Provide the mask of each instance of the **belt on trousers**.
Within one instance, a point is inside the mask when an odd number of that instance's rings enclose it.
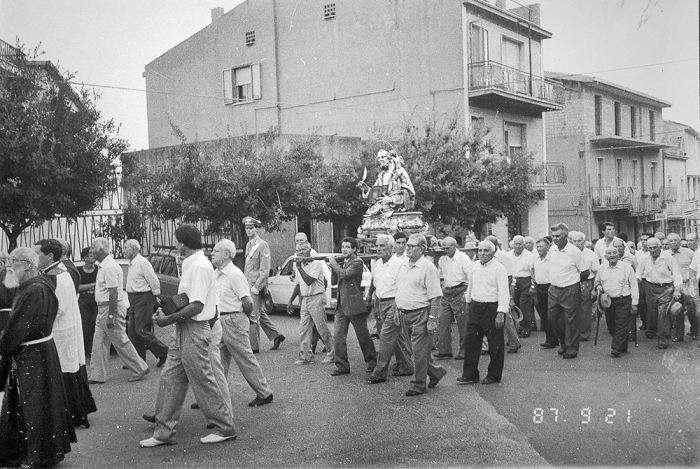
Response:
[[[320,292],[312,295],[306,295],[304,296],[300,295],[300,297],[301,299],[308,298],[320,295],[326,293],[324,292]]]
[[[673,283],[659,283],[647,281],[648,284],[659,287],[668,287],[673,285]]]
[[[241,313],[243,312],[237,311],[233,311],[231,312],[220,312],[219,315],[221,316],[234,314]]]
[[[25,346],[37,344],[41,343],[46,342],[53,339],[53,335],[52,332],[49,336],[42,338],[25,342],[24,342],[19,345],[24,346]]]
[[[623,295],[625,296],[611,297],[610,296],[611,300],[614,299],[624,299],[629,298],[632,296],[630,295]]]
[[[475,304],[480,305],[498,305],[498,302],[485,302],[474,301],[471,303]]]
[[[392,301],[396,300],[395,299],[395,297],[388,297],[386,298],[379,298],[379,302]]]
[[[425,307],[423,307],[415,309],[404,309],[398,308],[398,311],[402,313],[412,313],[420,311],[422,311],[428,308],[427,306]]]

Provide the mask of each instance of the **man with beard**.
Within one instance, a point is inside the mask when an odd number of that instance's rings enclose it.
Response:
[[[363,181],[357,185],[361,187],[363,197],[367,199],[372,191],[377,191],[373,204],[367,211],[367,215],[374,215],[381,214],[385,217],[390,217],[396,209],[405,209],[410,203],[410,199],[415,196],[415,190],[408,174],[401,164],[402,158],[393,152],[388,152],[385,150],[380,150],[377,154],[376,158],[380,171],[374,184],[374,189],[370,188]]]
[[[54,340],[59,357],[66,394],[66,403],[70,412],[71,422],[76,427],[81,425],[89,428],[88,414],[98,411],[89,387],[85,365],[85,354],[83,346],[83,335],[78,303],[72,278],[61,260],[62,254],[62,248],[61,243],[53,239],[45,239],[37,242],[34,247],[39,259],[38,265],[41,274],[47,275],[55,286],[55,293],[58,300],[58,311],[53,327]]]
[[[52,333],[53,324],[58,311],[58,300],[54,292],[54,286],[48,277],[38,275],[38,256],[32,248],[21,247],[12,251],[8,263],[7,274],[3,284],[8,288],[16,288],[10,321],[0,334],[0,353],[2,360],[0,367],[0,384],[6,388],[0,415],[0,466],[48,467],[59,463],[70,450],[70,443],[77,441],[69,419],[64,388],[61,384],[61,368]]]

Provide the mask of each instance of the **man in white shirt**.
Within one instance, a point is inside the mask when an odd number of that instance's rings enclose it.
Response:
[[[536,243],[534,238],[530,236],[525,236],[524,239],[524,249],[536,255],[535,246]]]
[[[512,283],[511,305],[517,306],[522,312],[523,318],[519,325],[521,331],[518,338],[529,338],[532,330],[532,324],[536,322],[534,315],[534,299],[530,291],[532,283],[530,267],[534,256],[531,252],[525,249],[524,241],[524,237],[520,235],[513,236],[513,249],[507,254],[511,260],[513,278]]]
[[[393,255],[394,245],[394,237],[387,235],[377,235],[376,244],[380,258],[376,260],[372,270],[372,284],[369,290],[374,293],[378,300],[378,308],[382,326],[380,332],[377,364],[371,376],[366,380],[368,384],[378,384],[386,381],[389,364],[392,354],[396,355],[396,359],[399,369],[393,372],[393,376],[409,376],[415,373],[403,315],[398,312],[395,299],[397,289],[396,282],[399,265],[404,261]]]
[[[406,259],[406,244],[408,240],[408,236],[402,232],[398,232],[393,235],[394,241],[394,249],[395,257],[402,259]]]
[[[488,368],[487,376],[483,379],[482,384],[493,384],[501,381],[504,363],[504,338],[503,329],[510,300],[508,277],[505,268],[499,263],[494,261],[495,246],[489,241],[482,241],[478,247],[479,262],[475,263],[473,267],[466,295],[466,300],[470,305],[470,311],[465,344],[465,357],[462,376],[457,379],[458,384],[475,384],[479,382],[479,373],[478,366],[482,340],[485,335],[488,341],[490,361]]]
[[[549,251],[548,255],[550,259],[550,285],[548,301],[548,319],[554,328],[560,344],[558,352],[565,359],[572,359],[578,356],[581,330],[581,292],[580,281],[589,278],[588,263],[584,257],[581,250],[568,241],[569,228],[563,222],[550,227],[551,234],[554,242]]]
[[[506,345],[508,346],[507,353],[517,353],[521,346],[515,325],[514,319],[509,314],[505,321],[504,329]],[[512,263],[510,257],[500,248],[501,244],[499,240],[494,235],[490,235],[485,238],[494,245],[495,249],[494,259],[503,265],[506,270],[509,285],[511,285],[513,280],[512,273]]]
[[[456,360],[463,359],[464,355],[463,347],[466,330],[468,313],[464,295],[466,291],[469,277],[473,263],[465,253],[457,249],[457,241],[450,236],[443,239],[445,254],[438,259],[438,270],[441,278],[443,295],[441,300],[441,304],[438,325],[438,336],[437,353],[433,356],[437,359],[453,358],[451,334],[452,317],[454,316],[458,328],[459,344]]]
[[[611,298],[611,304],[605,311],[606,324],[609,332],[612,337],[611,350],[611,355],[616,358],[628,351],[628,343],[627,339],[629,327],[629,314],[636,315],[639,297],[637,281],[633,268],[627,263],[619,261],[619,250],[612,245],[606,252],[606,262],[596,274],[595,285],[595,290],[599,295],[604,292]]]
[[[297,359],[293,364],[300,365],[316,363],[312,347],[314,327],[318,330],[328,350],[327,356],[323,359],[322,363],[334,363],[334,338],[328,327],[326,320],[325,307],[326,300],[325,295],[326,291],[325,282],[325,261],[319,260],[305,262],[295,261],[297,273],[295,280],[296,284],[286,310],[291,313],[294,298],[298,295],[300,296],[300,351]],[[307,242],[299,242],[295,251],[297,259],[311,256],[311,245]]]
[[[540,346],[545,349],[551,349],[559,346],[559,342],[557,336],[548,320],[548,293],[550,285],[549,262],[548,252],[551,245],[547,238],[539,238],[536,243],[537,256],[532,259],[531,270],[533,294],[535,294],[541,323],[541,330],[545,332],[546,336],[545,342],[541,343]]]
[[[641,324],[638,329],[641,330],[647,330],[646,290],[646,280],[638,277],[638,284],[640,297],[638,307],[638,314]],[[640,235],[640,242],[639,240],[640,247],[635,253],[635,258],[637,261],[637,270],[645,257],[649,256],[647,241],[653,236],[652,233],[645,232]],[[636,323],[636,317],[632,317],[635,323],[635,327],[631,335],[630,340],[635,340],[637,332]]]
[[[690,330],[688,335],[698,341],[698,313],[696,306],[698,300],[695,294],[695,289],[697,288],[696,271],[692,271],[690,267],[694,258],[695,253],[688,248],[681,247],[681,241],[680,236],[676,233],[669,233],[667,237],[670,247],[669,251],[677,263],[683,279],[683,283],[681,287],[681,301],[685,307],[690,325]],[[673,318],[672,322],[673,342],[684,341],[685,331],[685,315],[681,314],[677,317]],[[695,282],[695,286],[691,285]]]
[[[156,426],[153,436],[140,442],[141,447],[153,447],[168,444],[175,444],[177,426],[188,389],[191,384],[196,401],[213,428],[212,433],[200,439],[201,444],[216,443],[237,438],[229,405],[226,401],[222,391],[217,383],[213,369],[211,352],[213,336],[210,321],[217,321],[218,292],[212,264],[202,253],[201,232],[194,225],[180,225],[175,232],[179,254],[184,258],[178,294],[186,293],[189,303],[181,309],[167,316],[159,308],[154,318],[157,325],[163,327],[172,324],[176,324],[168,353],[168,358],[161,374],[155,414]]]
[[[158,359],[157,367],[161,367],[166,361],[168,348],[154,336],[152,318],[155,306],[156,298],[160,293],[160,283],[150,262],[140,254],[141,247],[137,240],[130,239],[125,242],[124,249],[124,255],[129,261],[129,268],[127,276],[126,287],[130,305],[131,313],[129,317],[129,337],[140,357],[145,360],[146,350],[150,350],[153,355]]]
[[[608,247],[612,246],[613,241],[620,238],[616,237],[615,234],[616,232],[614,224],[610,222],[603,222],[603,238],[599,239],[595,244],[594,251],[598,256],[600,260],[605,259],[605,253]]]
[[[596,253],[585,247],[585,233],[577,231],[572,231],[568,234],[572,244],[581,250],[583,255],[586,260],[589,272],[588,278],[581,281],[581,332],[581,341],[585,341],[589,340],[591,332],[591,322],[594,314],[591,294],[596,274],[600,266],[600,260]]]
[[[212,251],[212,262],[216,268],[215,275],[218,293],[220,322],[222,330],[222,338],[218,345],[224,372],[224,379],[219,382],[220,386],[228,386],[225,378],[228,374],[232,357],[236,363],[243,377],[256,394],[256,398],[249,403],[249,407],[256,407],[268,404],[273,401],[272,390],[265,377],[258,361],[252,350],[249,334],[250,323],[248,318],[252,312],[253,306],[247,279],[241,270],[233,264],[236,254],[236,246],[231,240],[223,239],[216,243]],[[227,398],[227,393],[225,388],[223,397]]]
[[[650,256],[644,258],[637,271],[637,279],[646,279],[646,292],[648,328],[645,335],[649,339],[658,338],[657,345],[659,349],[666,349],[670,341],[670,319],[667,313],[669,304],[673,299],[680,300],[683,279],[677,264],[675,260],[669,251],[662,251],[661,242],[658,238],[650,238],[647,242]]]
[[[138,381],[144,378],[149,371],[148,366],[144,360],[139,357],[133,345],[126,334],[126,311],[129,305],[127,295],[123,288],[123,272],[110,253],[110,241],[105,238],[95,238],[92,243],[91,249],[94,256],[99,262],[95,291],[95,297],[98,307],[98,314],[93,342],[92,355],[89,370],[89,383],[94,384],[103,384],[106,379],[106,365],[109,358],[110,343],[114,346],[123,363],[135,374],[128,381]]]

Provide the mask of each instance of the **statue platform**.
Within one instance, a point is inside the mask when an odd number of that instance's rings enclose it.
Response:
[[[397,212],[388,217],[381,215],[364,215],[362,226],[358,228],[358,237],[363,244],[375,240],[377,235],[382,234],[387,234],[392,235],[397,232],[401,231],[410,236],[411,234],[423,232],[427,230],[427,223],[422,220],[422,212]]]

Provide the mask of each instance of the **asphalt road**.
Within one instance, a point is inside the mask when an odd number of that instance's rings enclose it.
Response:
[[[349,338],[352,374],[331,378],[332,365],[292,366],[298,348],[297,319],[280,312],[271,317],[287,338],[279,351],[268,351],[271,344],[262,339],[262,352],[258,357],[275,395],[273,404],[253,409],[245,405],[255,396],[234,366],[229,376],[238,440],[212,445],[200,445],[198,438],[208,433],[202,412],[188,408],[194,398],[188,396],[179,427],[178,445],[141,449],[137,442],[152,435],[153,426],[142,420],[140,415],[153,410],[158,381],[154,357],[148,357],[152,372],[143,382],[128,383],[129,372],[121,369],[121,361],[113,355],[106,384],[91,387],[100,411],[91,415],[91,429],[78,429],[79,440],[60,467],[345,467],[564,466],[700,466],[700,350],[693,341],[675,344],[665,351],[656,350],[654,341],[644,339],[631,353],[615,360],[609,356],[610,338],[602,325],[598,346],[584,342],[578,359],[564,360],[553,350],[540,350],[543,332],[524,340],[520,354],[507,354],[503,382],[493,385],[456,386],[462,362],[443,360],[449,372],[437,387],[420,397],[404,397],[410,377],[391,378],[385,383],[373,386],[365,384],[364,364],[352,331]],[[168,330],[159,330],[159,335],[166,337]]]

